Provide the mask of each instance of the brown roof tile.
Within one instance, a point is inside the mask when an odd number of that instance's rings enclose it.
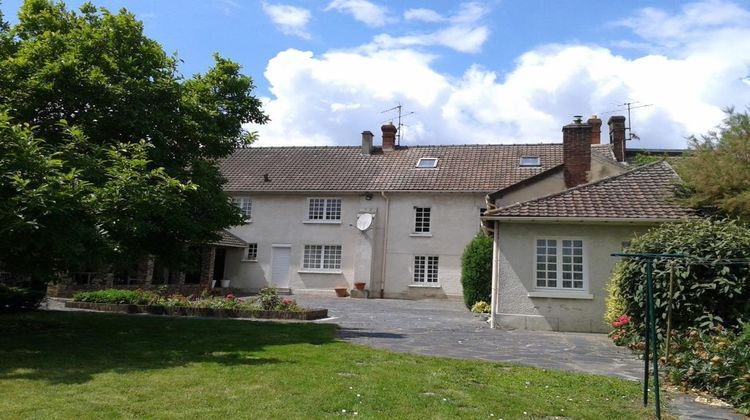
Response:
[[[489,192],[498,190],[545,171],[562,163],[562,144],[533,144],[529,145],[481,145],[415,146],[401,147],[387,153],[377,148],[371,155],[362,154],[360,147],[254,147],[238,150],[221,163],[221,171],[228,181],[224,188],[230,192],[245,192],[314,191],[318,192],[369,191],[442,191]],[[415,169],[416,162],[422,157],[434,157],[439,159],[437,169]],[[520,156],[540,156],[541,167],[519,167]],[[594,152],[605,157],[611,155],[611,148],[607,145],[594,145]],[[269,181],[263,180],[266,173]]]
[[[484,216],[491,217],[587,218],[610,219],[682,219],[695,215],[692,210],[675,202],[673,195],[674,184],[679,178],[670,165],[665,162],[659,162],[642,166],[628,172],[576,187],[557,193],[489,211]]]

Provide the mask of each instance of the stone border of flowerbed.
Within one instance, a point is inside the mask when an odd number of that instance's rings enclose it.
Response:
[[[64,307],[69,308],[93,310],[120,313],[135,314],[139,313],[157,315],[184,316],[225,318],[246,318],[292,320],[315,320],[328,317],[328,309],[304,309],[298,312],[267,310],[254,310],[254,311],[230,309],[197,308],[191,307],[170,307],[154,305],[117,304],[84,302],[66,301]]]

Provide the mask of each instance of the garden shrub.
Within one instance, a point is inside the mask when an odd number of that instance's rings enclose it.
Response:
[[[36,309],[45,297],[47,295],[42,291],[34,290],[25,288],[7,287],[0,284],[0,312],[9,312],[32,309]]]
[[[672,300],[672,326],[676,331],[694,327],[706,330],[719,324],[729,328],[736,328],[750,316],[750,280],[750,267],[746,264],[719,264],[716,260],[747,258],[750,254],[750,229],[738,221],[726,220],[701,219],[682,223],[664,224],[632,240],[627,251],[637,253],[667,253],[688,255],[686,260],[655,259],[654,264],[654,299],[657,322],[657,334],[661,338],[666,328],[667,309],[669,297],[670,262],[676,264]],[[608,298],[608,321],[613,322],[613,317],[628,315],[636,336],[643,336],[645,316],[645,262],[633,259],[625,259],[619,263],[614,272]]]
[[[471,308],[471,312],[476,313],[490,313],[491,305],[485,301],[477,301]]]
[[[138,290],[105,289],[101,290],[75,293],[73,297],[73,301],[116,304],[130,304],[147,305],[160,299],[159,295],[153,292]]]
[[[281,304],[281,299],[275,289],[266,287],[261,289],[258,294],[257,301],[263,310],[274,310]]]
[[[667,375],[673,383],[681,384],[685,389],[696,389],[709,392],[731,404],[744,414],[750,414],[750,324],[746,324],[740,334],[720,326],[707,330],[693,328],[682,334],[675,333],[670,345],[671,352],[667,365]]]
[[[466,247],[461,258],[461,281],[463,288],[464,303],[469,310],[477,301],[491,301],[492,252],[492,238],[480,232],[472,240]]]

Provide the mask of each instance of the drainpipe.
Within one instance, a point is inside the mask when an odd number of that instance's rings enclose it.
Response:
[[[492,264],[491,287],[491,302],[490,325],[493,330],[495,327],[495,317],[497,305],[497,295],[499,278],[498,269],[499,264],[498,251],[498,242],[499,234],[498,221],[493,221],[493,235]]]
[[[383,235],[382,259],[381,274],[381,280],[380,299],[384,298],[385,279],[386,269],[387,253],[388,231],[389,216],[390,198],[386,195],[384,191],[381,191],[381,195],[385,201],[385,211]]]

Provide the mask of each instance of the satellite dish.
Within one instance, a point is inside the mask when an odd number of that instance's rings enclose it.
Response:
[[[358,216],[356,224],[357,229],[364,232],[370,228],[372,224],[373,218],[372,214],[366,213],[365,213]]]

